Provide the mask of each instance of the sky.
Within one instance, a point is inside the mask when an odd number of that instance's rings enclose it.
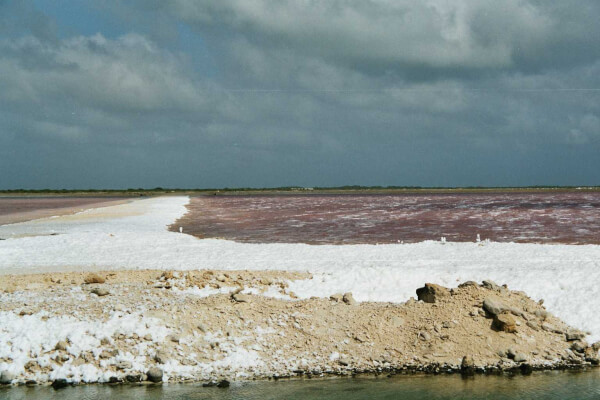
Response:
[[[0,0],[0,189],[85,188],[193,188],[368,185],[391,186],[449,186],[600,185],[600,3],[596,0],[500,0],[141,0],[86,2],[75,0]]]

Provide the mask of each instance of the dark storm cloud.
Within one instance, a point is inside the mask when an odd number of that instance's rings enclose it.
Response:
[[[193,1],[107,3],[95,8],[111,18],[110,25],[96,34],[56,35],[66,25],[25,2],[0,2],[0,149],[1,187],[245,186],[370,184],[377,185],[449,185],[599,184],[595,171],[600,168],[600,91],[600,56],[597,2],[494,1],[269,1],[265,0]]]

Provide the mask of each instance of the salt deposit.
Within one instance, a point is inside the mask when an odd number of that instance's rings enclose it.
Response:
[[[351,291],[357,301],[404,301],[414,295],[414,288],[427,281],[451,287],[462,281],[488,279],[507,284],[511,289],[522,290],[535,299],[544,299],[548,309],[569,324],[591,332],[590,340],[600,340],[600,321],[593,312],[600,307],[600,295],[597,283],[600,279],[600,245],[549,245],[502,243],[445,243],[430,241],[413,244],[314,246],[302,244],[247,244],[215,239],[200,240],[188,235],[168,231],[166,227],[185,213],[189,198],[172,196],[140,200],[131,203],[91,210],[75,215],[0,226],[0,255],[0,274],[79,270],[139,269],[144,268],[166,269],[269,270],[290,270],[311,271],[313,280],[292,282],[290,288],[298,297],[325,296],[339,292]]]

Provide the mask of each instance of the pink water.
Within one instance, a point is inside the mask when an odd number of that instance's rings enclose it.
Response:
[[[243,242],[270,243],[276,242],[322,244],[419,242],[425,240],[438,240],[444,235],[448,241],[474,241],[479,233],[481,238],[501,242],[561,243],[570,244],[600,244],[600,192],[573,192],[555,193],[424,194],[388,195],[315,195],[293,196],[228,196],[192,198],[187,215],[172,226],[174,230],[182,226],[185,232],[203,238],[224,238]]]

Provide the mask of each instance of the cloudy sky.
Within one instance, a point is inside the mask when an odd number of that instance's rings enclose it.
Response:
[[[327,186],[351,184],[440,186],[599,185],[600,177],[600,3],[596,0],[254,0],[159,0],[83,2],[76,0],[38,1],[0,0],[0,188],[263,187],[286,185]]]

